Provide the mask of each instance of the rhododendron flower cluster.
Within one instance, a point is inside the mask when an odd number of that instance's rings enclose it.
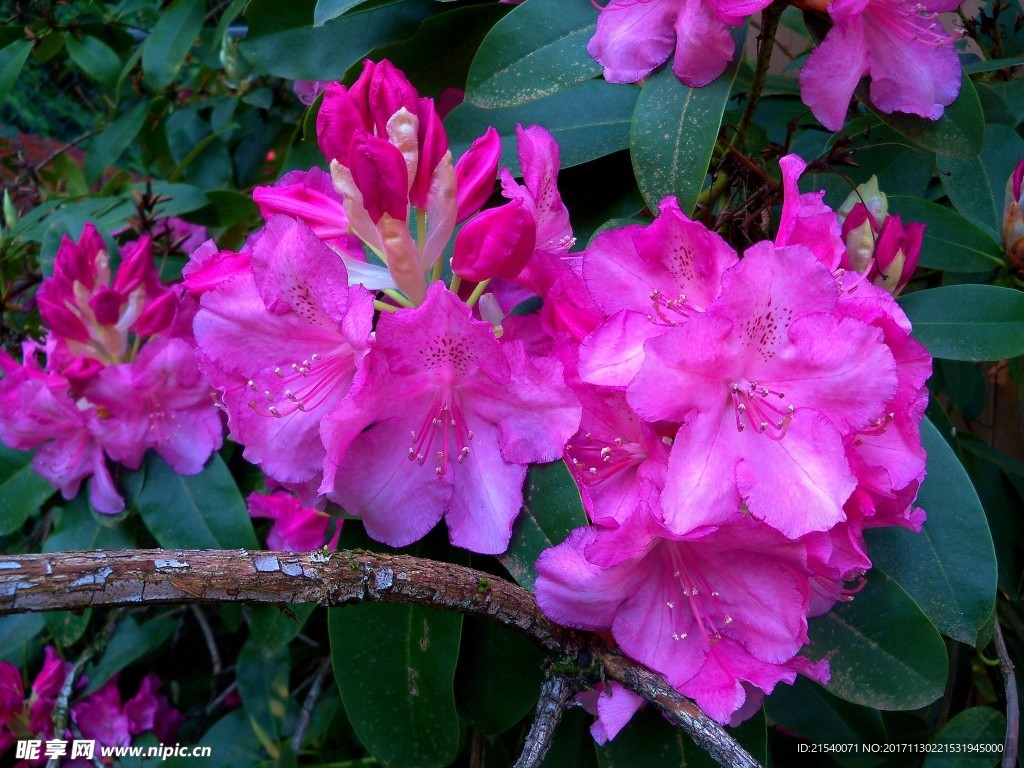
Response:
[[[208,383],[196,365],[191,326],[196,303],[179,289],[161,284],[147,236],[122,247],[120,265],[114,272],[105,242],[92,225],[87,225],[77,243],[65,236],[56,256],[53,276],[46,278],[36,294],[39,310],[47,331],[43,340],[24,343],[22,364],[0,351],[0,401],[4,405],[0,423],[0,441],[19,450],[36,449],[32,468],[62,491],[65,498],[73,498],[83,480],[91,476],[89,491],[94,508],[105,513],[119,513],[125,505],[113,482],[106,458],[137,469],[147,449],[152,448],[180,474],[196,474],[222,442],[222,423]]]
[[[932,363],[890,294],[867,279],[883,269],[850,258],[838,216],[814,193],[801,195],[795,184],[805,164],[793,155],[782,160],[786,196],[777,241],[755,243],[741,257],[713,232],[682,214],[673,198],[667,198],[655,222],[604,231],[582,255],[582,273],[587,290],[605,317],[580,345],[573,384],[584,405],[582,424],[566,450],[593,526],[577,530],[538,560],[537,600],[546,614],[562,624],[609,633],[628,655],[652,667],[720,723],[738,722],[756,709],[763,695],[799,674],[826,681],[829,665],[802,657],[808,617],[827,611],[836,600],[849,600],[870,564],[862,534],[864,528],[891,525],[920,529],[924,513],[912,505],[926,468],[919,433]],[[593,733],[599,741],[613,736],[640,703],[612,689],[619,703],[602,709]]]
[[[304,507],[299,499],[286,491],[276,491],[269,494],[251,493],[247,499],[249,516],[255,519],[269,519],[273,521],[266,538],[268,549],[300,552],[317,550],[326,545],[332,550],[337,547],[341,522],[339,518],[330,539],[326,538],[331,521],[331,516],[317,510]]]
[[[211,243],[198,250],[186,272],[186,285],[202,298],[194,326],[204,368],[223,396],[233,436],[245,446],[245,456],[308,503],[324,497],[363,519],[369,535],[396,547],[418,540],[445,516],[452,542],[485,554],[505,551],[521,501],[527,464],[555,460],[579,425],[580,403],[564,381],[562,364],[535,342],[543,334],[531,323],[502,323],[509,303],[557,282],[572,269],[559,258],[571,242],[567,213],[555,186],[557,147],[543,128],[520,131],[525,186],[504,175],[505,205],[483,209],[496,184],[501,143],[492,128],[454,163],[434,101],[420,97],[404,75],[386,62],[368,63],[351,88],[333,83],[325,92],[317,124],[319,143],[330,166],[330,177],[318,169],[291,174],[274,187],[253,193],[268,221],[241,253],[219,252]],[[442,255],[452,245],[452,279],[445,285]]]
[[[962,31],[952,34],[946,31],[936,14],[957,9],[958,1],[950,0],[922,4],[914,0],[809,0],[800,6],[827,14],[834,24],[800,70],[801,96],[819,121],[831,130],[840,131],[856,87],[863,76],[870,75],[870,99],[883,112],[905,112],[936,120],[959,94],[961,78],[955,43]],[[721,75],[736,53],[730,28],[743,24],[748,17],[770,5],[764,0],[610,0],[600,13],[595,34],[587,48],[592,57],[603,66],[606,81],[620,83],[636,82],[672,57],[672,69],[681,82],[690,87],[703,87]]]
[[[69,712],[71,722],[84,739],[94,740],[104,747],[130,746],[133,736],[152,732],[160,742],[172,742],[185,719],[182,713],[172,707],[166,696],[159,693],[161,682],[158,676],[151,674],[143,678],[135,695],[124,702],[118,684],[118,674],[114,676],[93,692],[72,702]],[[0,661],[0,755],[7,753],[18,740],[33,739],[50,740],[55,738],[52,714],[58,697],[72,666],[71,662],[62,661],[53,646],[46,646],[43,664],[27,696],[20,671],[8,661]],[[91,765],[89,761],[79,759],[61,762],[67,765]],[[79,737],[70,730],[58,737],[67,740]],[[78,681],[79,691],[88,684],[88,679],[84,677]],[[42,765],[47,762],[46,756],[28,763]]]
[[[1003,241],[1007,254],[1008,261],[1013,268],[1019,272],[1024,266],[1024,209],[1024,164],[1022,160],[1008,179],[1005,188],[1002,230]]]

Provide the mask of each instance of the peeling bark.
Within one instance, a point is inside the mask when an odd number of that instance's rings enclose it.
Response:
[[[666,683],[661,676],[607,648],[601,638],[565,629],[547,620],[528,591],[493,575],[453,564],[400,555],[379,554],[360,550],[304,553],[237,550],[112,550],[0,556],[0,615],[41,611],[165,604],[171,605],[228,603],[315,604],[331,607],[366,601],[415,604],[491,618],[524,634],[549,654],[564,659],[590,656],[602,664],[606,677],[618,681],[657,707],[669,720],[683,729],[721,765],[739,768],[755,768],[759,765],[724,729]],[[568,691],[583,686],[587,670],[580,670],[579,680],[558,682]],[[543,697],[564,706],[562,695]]]

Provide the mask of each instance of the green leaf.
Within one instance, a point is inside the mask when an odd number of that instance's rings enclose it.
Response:
[[[473,140],[483,134],[488,127],[493,125],[502,137],[501,163],[511,169],[514,175],[521,175],[517,151],[516,125],[543,125],[560,145],[562,168],[573,166],[625,149],[629,144],[629,129],[639,90],[634,87],[611,84],[601,80],[583,82],[538,101],[514,108],[487,110],[465,103],[456,108],[446,119],[445,123],[454,156],[458,156],[469,148]]]
[[[980,151],[969,157],[937,157],[937,166],[944,189],[955,207],[964,216],[996,233],[1001,231],[1005,186],[1016,165],[1024,155],[1024,142],[1014,129],[1006,125],[988,124]]]
[[[0,49],[0,103],[4,103],[11,89],[17,80],[32,50],[32,44],[25,40],[18,40]]]
[[[978,634],[990,617],[995,606],[997,567],[994,548],[985,513],[974,487],[963,466],[935,427],[927,419],[922,422],[922,442],[928,455],[927,476],[916,502],[927,512],[927,520],[920,533],[894,527],[866,531],[873,564],[898,582],[942,633],[954,639],[973,645],[977,642]]]
[[[520,585],[532,591],[537,576],[533,566],[541,552],[562,542],[572,529],[589,524],[579,490],[564,461],[530,466],[527,477],[524,507],[514,525],[510,544],[505,553],[498,558],[513,577]]]
[[[526,0],[495,25],[483,41],[470,70],[466,88],[466,97],[469,102],[482,108],[497,108],[518,106],[547,96],[600,74],[602,67],[587,53],[586,45],[595,32],[597,13],[586,3],[567,3],[563,0]]]
[[[873,569],[869,574],[866,587],[849,602],[838,604],[829,614],[812,620],[809,631],[811,642],[807,655],[813,659],[829,659],[832,678],[826,687],[837,696],[851,702],[883,710],[915,709],[925,706],[941,696],[945,686],[948,662],[944,642],[933,625],[901,587],[883,573]]]
[[[457,671],[455,692],[459,711],[467,722],[486,735],[497,735],[510,728],[534,708],[544,676],[542,670],[543,656],[536,646],[522,635],[490,619],[467,617],[464,621],[462,641]]]
[[[947,359],[971,361],[995,361],[1024,354],[1024,293],[1004,287],[971,284],[946,286],[919,291],[900,297],[899,302],[913,324],[913,335],[926,346],[933,356]]]
[[[991,708],[978,706],[961,711],[946,724],[934,740],[935,745],[951,745],[955,751],[945,752],[936,751],[926,755],[923,768],[990,768],[1000,763],[1007,724],[1005,714]],[[969,751],[970,746],[981,747],[984,751]]]
[[[186,57],[199,35],[204,21],[205,7],[203,0],[182,0],[163,12],[142,47],[142,66],[145,82],[151,89],[158,90],[166,88],[173,82]]]
[[[963,66],[963,70],[968,74],[975,74],[1000,70],[1024,65],[1024,57],[1009,58],[975,62]]]
[[[971,157],[980,151],[985,133],[984,118],[980,102],[972,82],[966,74],[962,74],[960,94],[956,101],[946,109],[942,117],[936,121],[901,112],[884,113],[876,109],[867,97],[866,85],[858,88],[858,95],[882,121],[919,146],[945,156],[960,157]]]
[[[239,695],[257,738],[274,760],[279,759],[281,734],[290,699],[289,686],[290,662],[287,646],[274,649],[266,649],[251,639],[239,651],[236,669]]]
[[[317,0],[314,12],[314,26],[322,26],[327,22],[368,1],[366,0]]]
[[[295,617],[290,616],[275,605],[252,605],[248,607],[250,630],[250,642],[268,651],[287,646],[301,631],[317,606],[312,604],[289,605],[289,609]]]
[[[200,737],[195,740],[195,744],[210,747],[218,768],[252,768],[266,759],[260,752],[259,743],[255,735],[247,725],[246,714],[242,709],[237,709],[225,715]],[[196,758],[191,757],[173,757],[160,765],[166,768],[196,768],[197,764]]]
[[[125,616],[107,646],[101,658],[90,666],[87,673],[88,685],[79,695],[85,696],[97,690],[116,673],[163,645],[178,625],[176,618],[171,616],[160,616],[140,625],[130,616]]]
[[[0,616],[0,660],[12,662],[17,666],[21,666],[23,660],[32,649],[39,647],[35,639],[45,626],[44,615],[37,613],[28,613]]]
[[[655,211],[664,196],[675,195],[683,212],[691,213],[704,184],[736,72],[735,66],[704,88],[689,88],[680,83],[670,67],[665,67],[650,77],[643,88],[637,104],[631,127],[630,148],[634,169],[639,187],[649,208]]]
[[[821,686],[802,676],[798,676],[793,686],[780,685],[766,698],[764,707],[768,716],[775,724],[807,740],[824,744],[849,743],[881,743],[887,741],[886,729],[881,715],[877,710],[848,702],[831,694]],[[853,762],[868,763],[876,762],[874,758],[869,757],[864,760]]]
[[[690,768],[711,768],[717,764],[708,754],[699,748],[678,728],[671,725],[652,707],[645,707],[634,716],[626,727],[611,741],[600,747],[596,747],[598,762],[601,768],[633,768],[640,766],[647,768],[676,768],[681,765]]]
[[[346,713],[361,743],[374,758],[392,768],[428,768],[446,766],[459,754],[460,728],[453,687],[459,653],[462,615],[414,605],[363,603],[327,611],[334,673]],[[466,562],[465,553],[449,547],[438,532],[401,551],[405,554]],[[368,540],[357,522],[345,521],[339,546],[345,550],[360,546],[380,550],[380,546]]]
[[[139,103],[113,121],[99,134],[93,139],[84,164],[84,173],[88,183],[95,183],[106,169],[114,165],[139,133],[150,106],[149,102],[144,101]]]
[[[65,45],[69,55],[76,65],[91,77],[103,85],[110,87],[117,83],[123,64],[116,52],[97,37],[85,35],[80,40],[72,36],[67,37]]]
[[[951,209],[917,197],[888,196],[889,211],[900,215],[904,223],[915,221],[927,224],[921,251],[919,264],[923,267],[954,272],[982,272],[1005,266],[1002,245],[986,232]]]
[[[13,450],[0,444],[0,535],[6,535],[18,530],[24,523],[54,492],[54,487],[31,469],[32,453]]]
[[[151,451],[146,458],[146,478],[136,504],[143,521],[161,546],[167,548],[258,548],[244,500],[226,466],[218,454],[213,455],[200,474],[191,476],[179,475]]]
[[[324,80],[340,78],[348,68],[377,46],[409,37],[435,9],[432,0],[386,0],[357,8],[318,27],[311,26],[315,5],[314,0],[292,0],[285,9],[278,0],[252,0],[246,8],[245,17],[249,24],[249,33],[240,43],[240,49],[253,64],[264,72],[289,79]]]

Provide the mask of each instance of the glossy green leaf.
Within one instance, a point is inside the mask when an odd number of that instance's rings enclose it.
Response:
[[[264,72],[290,79],[325,80],[341,77],[349,67],[375,48],[386,43],[407,38],[415,32],[419,24],[437,9],[431,0],[388,0],[358,7],[316,28],[310,24],[314,14],[315,0],[293,0],[284,6],[277,0],[252,0],[246,8],[245,17],[249,25],[249,32],[239,45],[247,59]]]
[[[317,0],[314,12],[314,26],[321,26],[333,19],[368,1],[366,0]]]
[[[919,146],[945,156],[960,157],[972,157],[980,151],[985,133],[984,117],[977,94],[969,77],[963,73],[959,98],[946,109],[942,117],[936,121],[901,112],[884,113],[874,108],[867,97],[866,85],[858,89],[858,94],[883,122]]]
[[[16,40],[0,50],[0,103],[6,101],[8,94],[18,78],[32,50],[32,44],[25,40]]]
[[[1004,260],[1002,245],[989,234],[951,209],[917,197],[889,196],[889,212],[899,214],[904,222],[923,222],[927,225],[920,255],[919,266],[953,272],[982,272],[1002,267]]]
[[[664,196],[675,195],[683,212],[688,214],[692,211],[704,183],[736,71],[734,67],[705,87],[689,88],[680,83],[670,67],[665,67],[650,77],[642,89],[632,122],[630,144],[633,165],[639,187],[650,209],[655,211]]]
[[[778,685],[770,696],[766,697],[764,708],[769,718],[780,727],[806,740],[822,744],[855,743],[881,743],[887,741],[886,729],[881,714],[874,709],[846,701],[831,694],[821,686],[799,675],[793,685]],[[872,764],[876,759],[869,757],[853,764]]]
[[[90,35],[86,35],[79,39],[69,35],[66,39],[66,49],[73,62],[87,74],[104,86],[113,86],[119,78],[123,63],[115,51],[98,38]]]
[[[913,324],[913,335],[925,345],[933,356],[947,359],[973,361],[993,361],[1024,354],[1024,294],[1017,290],[989,285],[954,285],[919,291],[900,297],[899,302]]]
[[[498,558],[519,584],[532,591],[536,577],[534,563],[542,551],[562,542],[574,528],[587,525],[588,521],[577,486],[564,462],[560,461],[546,464],[532,465],[528,471],[523,510],[515,522],[509,548]]]
[[[290,699],[289,686],[290,662],[287,646],[271,649],[266,648],[250,639],[239,652],[236,668],[238,691],[254,732],[262,745],[275,761],[280,755],[279,743]]]
[[[599,74],[602,67],[587,53],[586,46],[596,28],[597,12],[586,3],[566,2],[562,0],[526,0],[493,27],[484,40],[473,62],[467,82],[466,97],[470,103],[483,108],[498,108],[518,106],[550,95]]]
[[[191,476],[179,475],[151,451],[146,458],[146,478],[136,504],[142,519],[160,545],[166,548],[254,548],[258,546],[242,495],[219,455],[213,455],[200,474]]]
[[[97,690],[116,673],[160,647],[167,640],[178,625],[177,618],[170,616],[160,616],[140,624],[131,616],[126,616],[119,625],[100,658],[90,665],[87,670],[88,684],[79,695],[85,696]]]
[[[828,658],[831,671],[828,691],[848,701],[882,710],[914,709],[925,706],[941,696],[946,683],[948,662],[944,642],[934,626],[899,585],[880,571],[874,570],[868,574],[867,586],[849,602],[840,603],[827,615],[810,620],[810,644],[806,655],[814,659]]]
[[[143,45],[142,52],[142,68],[146,84],[153,89],[158,90],[168,87],[174,80],[192,46],[198,37],[203,24],[205,13],[205,2],[201,0],[181,0],[161,14],[160,18]]]
[[[362,603],[328,610],[328,623],[334,672],[349,721],[366,750],[381,763],[396,768],[440,768],[454,761],[460,747],[460,727],[453,687],[460,646],[462,615],[414,605]],[[401,552],[408,555],[466,563],[466,554],[449,546],[440,530]],[[369,540],[357,522],[349,521],[342,527],[340,549],[365,548],[379,550],[381,546]]]
[[[994,234],[1000,233],[1002,224],[1005,186],[1016,165],[1024,155],[1024,141],[1010,125],[988,124],[980,152],[970,157],[937,157],[937,165],[943,186],[953,204],[962,215],[987,228]]]
[[[963,69],[968,74],[975,74],[1016,67],[1024,65],[1024,57],[1015,57],[975,62],[964,65]]]
[[[86,157],[83,170],[88,183],[95,183],[106,169],[114,165],[139,133],[150,106],[148,102],[142,101],[121,115],[107,126],[103,131],[94,138]]]
[[[33,456],[31,452],[16,451],[0,444],[0,535],[7,535],[19,529],[24,523],[55,491],[52,485],[33,471],[31,465]]]
[[[949,637],[973,645],[977,642],[978,634],[991,615],[995,604],[997,573],[996,557],[985,513],[974,487],[963,466],[935,427],[926,419],[922,424],[922,442],[928,455],[927,477],[915,502],[927,512],[927,520],[919,534],[897,527],[866,531],[873,563],[900,584],[939,630]]]
[[[514,108],[487,110],[468,104],[459,105],[446,119],[445,123],[454,156],[458,156],[467,150],[473,141],[493,125],[502,137],[501,164],[510,168],[514,175],[520,175],[515,126],[540,124],[551,132],[560,147],[562,167],[574,166],[623,149],[629,145],[629,130],[639,90],[633,87],[611,84],[601,80],[584,82],[537,101]]]
[[[210,747],[218,768],[251,768],[266,760],[265,755],[261,754],[259,741],[248,724],[245,710],[240,708],[226,714],[203,734],[195,740],[195,744]],[[164,768],[196,768],[197,762],[196,757],[172,757],[160,765]]]
[[[290,615],[275,605],[248,605],[248,613],[250,628],[250,642],[267,651],[287,646],[302,630],[315,609],[316,604],[300,604],[289,606]]]
[[[534,708],[543,679],[543,656],[536,646],[521,634],[490,619],[467,617],[464,621],[462,640],[456,679],[456,699],[459,711],[473,727],[487,735],[498,735],[518,722]]]
[[[35,640],[36,636],[45,628],[45,621],[43,615],[38,613],[25,613],[0,616],[0,660],[7,661],[20,665],[31,649],[38,646]]]
[[[992,708],[977,706],[960,712],[948,721],[933,741],[935,745],[948,746],[948,751],[934,751],[925,757],[924,768],[991,768],[1000,764],[1006,731],[1006,715]]]

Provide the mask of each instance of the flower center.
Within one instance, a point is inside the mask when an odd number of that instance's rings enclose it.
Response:
[[[672,634],[672,639],[676,641],[685,640],[689,636],[685,629],[690,626],[690,617],[706,641],[711,645],[721,640],[721,629],[730,625],[733,621],[732,617],[722,612],[717,603],[719,593],[713,589],[699,568],[695,567],[683,543],[666,544],[669,548],[669,561],[673,569],[672,576],[681,586],[686,605],[679,605],[673,600],[665,602],[669,610],[670,625],[676,629]],[[717,622],[713,614],[721,614],[721,621]]]
[[[592,486],[604,481],[622,471],[638,465],[647,459],[649,455],[640,443],[628,441],[620,436],[609,439],[596,436],[589,431],[581,443],[567,444],[566,450],[574,466],[578,469],[581,480],[585,485]]]
[[[262,399],[254,399],[248,404],[259,415],[279,418],[299,412],[311,411],[322,405],[340,383],[348,379],[343,373],[351,369],[351,352],[347,350],[322,357],[316,354],[285,367],[278,367],[273,370],[274,377],[264,376],[261,388],[253,378],[246,383],[250,390],[262,395]]]
[[[652,303],[652,313],[647,315],[647,320],[656,325],[673,327],[678,325],[680,321],[684,320],[690,316],[690,308],[686,304],[686,298],[684,294],[680,294],[676,299],[666,299],[659,290],[652,290],[649,295]]]
[[[430,453],[434,453],[438,462],[435,471],[438,477],[444,476],[448,469],[450,457],[454,456],[456,463],[461,463],[470,452],[469,442],[473,440],[474,434],[468,427],[466,416],[457,388],[448,386],[441,387],[420,428],[411,432],[411,444],[408,450],[408,458],[422,466]]]
[[[786,393],[760,385],[756,382],[741,380],[728,384],[729,393],[734,409],[736,428],[738,432],[743,432],[747,425],[774,440],[781,440],[785,435],[791,422],[795,408],[792,404],[776,404],[773,400],[782,401],[786,400]]]
[[[929,12],[923,4],[915,4],[893,0],[871,0],[865,9],[866,15],[878,25],[889,31],[900,40],[906,43],[914,43],[936,48],[952,44],[951,36],[940,23],[934,13]],[[964,33],[960,29],[953,34],[958,37]]]

